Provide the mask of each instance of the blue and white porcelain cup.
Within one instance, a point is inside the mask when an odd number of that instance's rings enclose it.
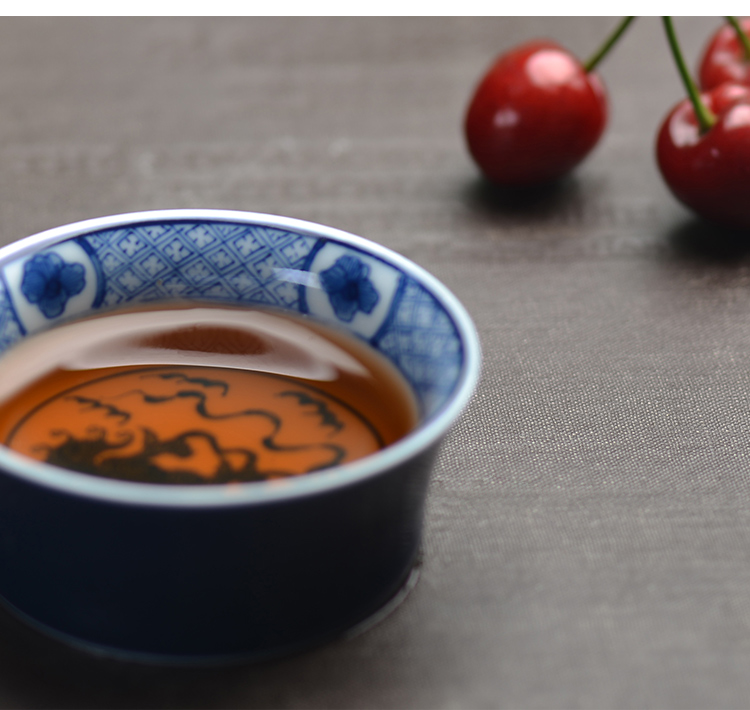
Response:
[[[197,662],[233,658],[265,658],[306,648],[336,636],[372,617],[398,595],[412,572],[419,550],[424,505],[431,466],[441,439],[467,403],[479,379],[480,351],[476,331],[465,309],[440,282],[404,257],[366,240],[334,229],[293,219],[243,212],[208,210],[175,210],[128,214],[80,222],[23,239],[0,250],[0,354],[29,335],[70,320],[142,304],[207,303],[274,307],[341,326],[381,353],[400,370],[412,389],[421,412],[419,425],[404,438],[361,460],[285,481],[224,486],[161,486],[100,478],[33,461],[0,445],[0,596],[5,605],[34,626],[69,643],[127,657],[159,661]]]

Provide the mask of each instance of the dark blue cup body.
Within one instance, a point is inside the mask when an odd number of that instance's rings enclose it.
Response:
[[[181,660],[232,657],[258,658],[282,654],[324,641],[372,615],[396,593],[410,573],[418,552],[425,494],[433,451],[428,450],[408,464],[333,491],[296,499],[221,508],[179,508],[103,502],[48,489],[11,476],[0,477],[0,585],[4,599],[25,616],[52,631],[106,650],[137,656]]]

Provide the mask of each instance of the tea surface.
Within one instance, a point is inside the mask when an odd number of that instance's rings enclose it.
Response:
[[[142,310],[90,318],[29,337],[3,357],[0,372],[0,443],[40,461],[98,476],[159,484],[202,484],[256,481],[305,474],[361,458],[401,438],[416,425],[416,406],[408,386],[390,363],[354,338],[311,321],[270,311],[209,307]]]

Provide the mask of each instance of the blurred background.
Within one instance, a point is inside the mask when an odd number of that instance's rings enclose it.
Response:
[[[460,297],[477,322],[484,349],[484,375],[478,394],[448,438],[437,463],[427,508],[421,580],[402,605],[372,630],[292,658],[255,665],[189,669],[143,666],[100,658],[65,648],[0,612],[0,707],[538,708],[547,707],[741,707],[750,695],[750,521],[747,440],[747,311],[750,271],[745,246],[724,248],[671,197],[656,168],[652,152],[657,128],[683,91],[658,18],[640,18],[599,68],[610,95],[611,122],[600,144],[578,170],[554,189],[521,196],[498,192],[481,180],[463,144],[462,115],[480,77],[498,54],[529,38],[550,37],[586,59],[615,25],[618,18],[5,18],[0,21],[0,244],[49,228],[102,215],[162,208],[222,208],[282,214],[346,229],[394,249],[431,271]],[[692,68],[720,18],[678,18],[677,29]]]

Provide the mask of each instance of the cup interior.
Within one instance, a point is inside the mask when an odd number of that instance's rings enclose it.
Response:
[[[403,374],[418,402],[422,424],[446,416],[452,419],[468,398],[477,378],[479,351],[473,324],[461,305],[440,282],[416,265],[390,250],[339,230],[290,219],[250,213],[205,210],[148,212],[92,220],[45,232],[0,249],[0,355],[18,341],[40,331],[79,318],[140,304],[201,303],[265,307],[305,315],[341,327],[384,355]]]

